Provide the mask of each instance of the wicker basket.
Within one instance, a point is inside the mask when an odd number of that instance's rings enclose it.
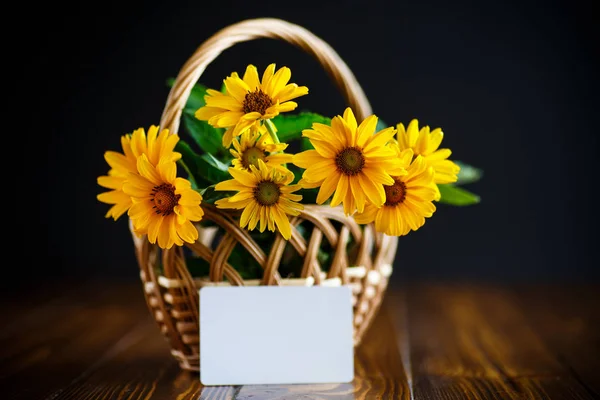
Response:
[[[348,285],[352,287],[354,311],[354,341],[357,346],[378,309],[390,275],[398,238],[376,233],[372,225],[360,226],[350,217],[346,217],[341,209],[328,206],[307,205],[302,213],[291,220],[292,236],[288,243],[279,235],[275,240],[269,254],[265,254],[245,229],[240,228],[234,214],[204,204],[204,219],[214,222],[217,227],[199,228],[199,240],[192,244],[186,244],[187,248],[210,264],[210,276],[193,279],[187,268],[183,248],[161,250],[146,239],[133,236],[137,259],[141,270],[141,278],[148,307],[171,346],[171,352],[183,369],[199,371],[199,289],[205,286],[254,285],[326,285],[331,286]],[[335,82],[360,121],[372,113],[365,95],[349,68],[329,45],[302,27],[278,19],[253,19],[234,24],[218,32],[200,46],[182,68],[169,94],[161,120],[161,126],[173,132],[178,132],[180,116],[192,88],[209,63],[223,51],[236,43],[261,38],[272,38],[287,41],[315,57]],[[244,280],[227,261],[235,245],[243,246],[265,271],[261,280]],[[278,269],[284,250],[292,249],[304,260],[300,278],[286,279],[279,276]],[[320,247],[328,242],[333,257],[329,271],[323,272],[317,257]],[[296,228],[300,223],[310,234],[307,242]],[[352,236],[354,247],[350,254],[347,244]]]

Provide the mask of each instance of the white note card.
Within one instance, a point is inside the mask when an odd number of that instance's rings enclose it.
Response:
[[[300,384],[323,383],[345,383],[354,380],[354,359],[351,290],[349,286],[333,287],[321,287],[259,286],[255,287],[206,287],[200,290],[200,379],[203,385]]]

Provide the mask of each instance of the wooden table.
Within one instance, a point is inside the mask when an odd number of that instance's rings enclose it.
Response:
[[[351,384],[223,387],[202,387],[196,374],[180,370],[146,308],[139,282],[122,284],[90,284],[59,287],[50,284],[25,293],[4,293],[0,307],[2,312],[0,381],[2,386],[1,399],[249,399],[579,399],[600,399],[600,329],[599,286],[515,286],[436,284],[422,284],[405,287],[392,286],[374,323],[356,352],[355,363],[356,378]]]

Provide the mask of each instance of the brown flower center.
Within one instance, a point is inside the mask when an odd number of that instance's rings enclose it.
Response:
[[[281,193],[279,187],[279,185],[271,181],[262,181],[254,188],[254,198],[260,205],[267,206],[275,205],[278,201]]]
[[[262,115],[266,114],[266,110],[273,104],[271,97],[264,92],[259,87],[253,92],[248,92],[245,96],[243,103],[243,109],[244,113],[258,112]]]
[[[361,150],[357,147],[348,147],[343,150],[337,154],[335,160],[338,170],[343,173],[347,175],[355,175],[359,173],[363,168],[365,164],[365,159]]]
[[[386,197],[386,201],[383,205],[390,206],[394,206],[404,201],[406,196],[406,185],[402,181],[396,180],[394,184],[389,186],[385,185],[384,186],[385,193]]]
[[[175,187],[170,184],[165,183],[160,185],[153,188],[151,193],[152,201],[154,204],[153,209],[155,209],[156,214],[161,214],[165,216],[172,214],[175,206],[178,205],[178,202],[182,195],[175,194]]]
[[[250,165],[255,165],[253,166],[258,167],[258,160],[263,160],[265,162],[266,156],[264,151],[256,147],[250,147],[243,151],[241,155],[241,164],[245,169],[250,170]]]

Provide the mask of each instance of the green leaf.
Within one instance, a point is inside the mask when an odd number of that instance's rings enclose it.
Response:
[[[206,93],[207,88],[203,85],[197,83],[193,87],[188,98],[184,111],[189,111],[193,114],[200,108],[205,105],[204,97]],[[169,78],[167,81],[167,86],[172,87],[175,82],[175,78]]]
[[[209,125],[207,121],[201,121],[195,118],[195,112],[200,108],[206,104],[204,98],[207,88],[200,84],[196,84],[192,89],[187,102],[182,112],[182,119],[186,132],[205,153],[209,153],[218,156],[229,156],[228,151],[222,145],[222,137],[225,130],[221,128],[215,128]],[[166,82],[171,88],[174,83],[175,79],[171,78]]]
[[[192,175],[198,186],[207,186],[229,179],[228,166],[210,154],[199,155],[184,141],[181,138],[174,149],[182,154],[182,159]]]
[[[382,119],[378,119],[375,132],[378,132],[388,127],[388,126]]]
[[[462,185],[472,183],[480,180],[483,175],[483,170],[480,169],[467,164],[460,161],[453,161],[460,167],[460,171],[458,175],[458,180],[455,184]]]
[[[462,188],[457,187],[450,184],[437,184],[441,194],[441,199],[438,201],[441,203],[458,206],[464,206],[476,204],[480,202],[480,197]]]
[[[302,137],[301,142],[301,150],[303,151],[310,150],[314,149],[314,147],[309,139],[310,138]]]
[[[187,177],[190,182],[193,189],[198,189],[198,184],[194,175],[187,164],[185,162],[183,158],[183,154],[182,153],[182,158],[177,161],[177,164],[183,168],[186,171]]]
[[[204,154],[200,156],[200,157],[213,167],[216,168],[221,171],[227,172],[229,167],[229,165],[224,163],[211,154]]]
[[[201,193],[203,198],[201,203],[205,203],[214,204],[218,200],[225,198],[230,197],[236,193],[232,191],[219,191],[215,190],[215,185],[212,185],[205,188]]]
[[[221,156],[228,155],[227,149],[222,146],[222,137],[225,129],[211,127],[207,121],[203,121],[196,119],[194,115],[188,111],[183,111],[183,120],[186,131],[194,141],[203,151],[205,153]]]
[[[331,119],[315,113],[307,112],[302,112],[298,114],[281,114],[272,119],[272,121],[275,125],[277,129],[277,134],[281,142],[288,142],[292,140],[300,138],[302,134],[302,130],[311,128],[313,123],[320,123],[330,125],[331,123]]]

